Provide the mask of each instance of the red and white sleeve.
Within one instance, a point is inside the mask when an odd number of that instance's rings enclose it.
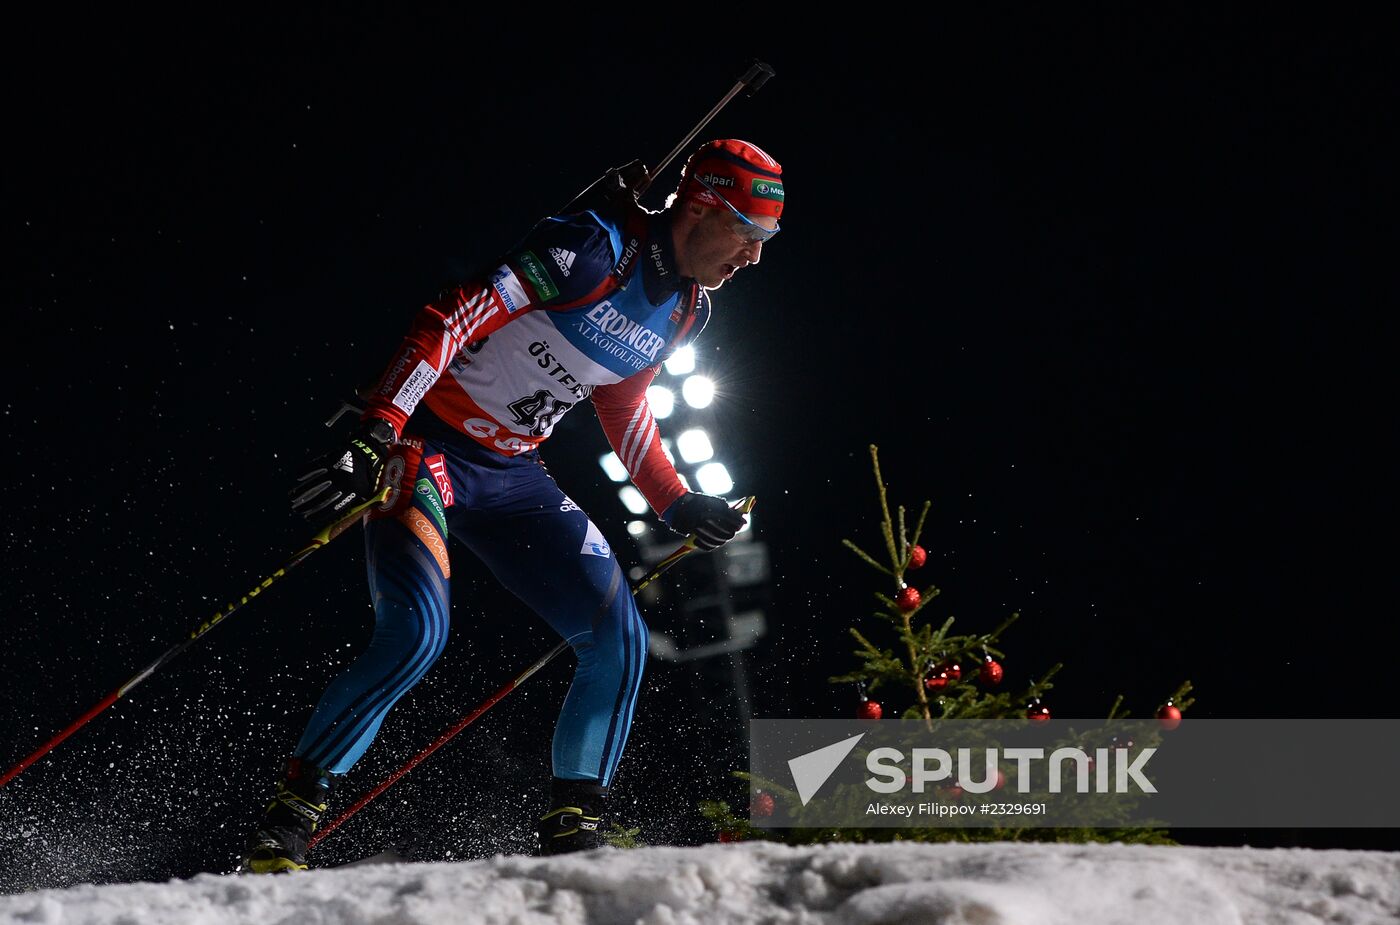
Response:
[[[595,387],[592,392],[592,399],[598,418],[614,451],[653,510],[659,514],[687,491],[663,450],[658,425],[646,398],[646,391],[659,370],[659,366],[653,366],[614,384]]]
[[[509,307],[501,293],[502,286],[473,281],[458,287],[420,309],[394,358],[367,399],[365,418],[379,418],[389,421],[399,436],[417,404],[438,379],[462,346],[490,335],[512,319],[519,307]]]

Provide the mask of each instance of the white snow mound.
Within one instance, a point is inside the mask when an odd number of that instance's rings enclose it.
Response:
[[[614,925],[727,925],[733,923],[1004,925],[1230,925],[1235,923],[1365,925],[1400,922],[1400,853],[1367,851],[997,843],[788,846],[759,842],[691,848],[608,849],[553,859],[506,856],[465,863],[363,865],[277,877],[202,875],[187,881],[75,887],[0,898],[0,925],[451,925],[458,923],[517,925]]]

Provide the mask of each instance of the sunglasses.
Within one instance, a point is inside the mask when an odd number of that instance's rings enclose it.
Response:
[[[732,230],[743,240],[750,242],[767,242],[779,232],[780,228],[766,229],[751,220],[736,208],[709,183],[697,174],[694,179],[713,194],[740,220],[741,224]]]

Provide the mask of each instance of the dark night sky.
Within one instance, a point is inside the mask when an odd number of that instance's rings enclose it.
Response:
[[[1394,83],[1375,24],[1107,18],[1038,11],[1022,19],[928,22],[893,40],[872,26],[831,23],[817,40],[771,37],[782,18],[758,11],[750,29],[706,20],[607,41],[559,23],[489,24],[462,16],[247,18],[173,24],[36,22],[13,31],[7,69],[4,475],[12,493],[3,538],[2,765],[7,766],[280,562],[303,539],[283,500],[299,463],[326,443],[322,419],[384,366],[414,309],[616,163],[659,160],[758,56],[778,74],[755,98],[735,100],[703,134],[750,138],[782,161],[792,200],[763,262],[720,290],[700,355],[723,389],[711,419],[741,492],[759,496],[756,526],[775,563],[768,638],[748,656],[760,715],[845,715],[853,696],[822,679],[851,667],[844,629],[866,612],[874,582],[839,541],[878,542],[866,445],[877,443],[895,499],[913,508],[930,498],[927,579],[944,589],[935,611],[979,632],[1015,609],[1023,618],[1003,641],[1013,682],[1065,661],[1052,701],[1058,715],[1096,716],[1121,692],[1140,716],[1185,678],[1197,685],[1197,717],[1394,716],[1388,595],[1390,375],[1379,281],[1393,257],[1377,205],[1392,197]],[[91,877],[120,878],[194,870],[238,841],[321,686],[363,641],[368,615],[358,538],[322,554],[5,792],[0,817],[31,820],[50,856],[88,849]],[[396,762],[551,642],[544,627],[464,562],[458,573],[453,649],[390,722],[361,783]],[[481,794],[494,806],[533,791],[567,669],[556,666],[475,736],[482,763],[427,773],[423,789],[467,779],[453,808],[479,823]],[[692,678],[658,665],[620,787],[639,793],[682,778],[701,755],[649,759],[676,729],[708,734],[733,708]],[[589,409],[577,409],[544,450],[552,471],[622,548],[626,516],[594,462],[604,443]],[[218,820],[201,856],[170,823],[147,867],[123,860],[122,825],[150,791]],[[44,803],[56,796],[75,805],[58,837]],[[655,209],[677,178],[674,165],[644,203]],[[529,830],[510,810],[499,825]]]

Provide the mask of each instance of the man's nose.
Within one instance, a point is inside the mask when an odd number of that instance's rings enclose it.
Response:
[[[762,241],[754,241],[748,243],[741,252],[748,260],[750,264],[756,264],[760,262],[763,243]]]

